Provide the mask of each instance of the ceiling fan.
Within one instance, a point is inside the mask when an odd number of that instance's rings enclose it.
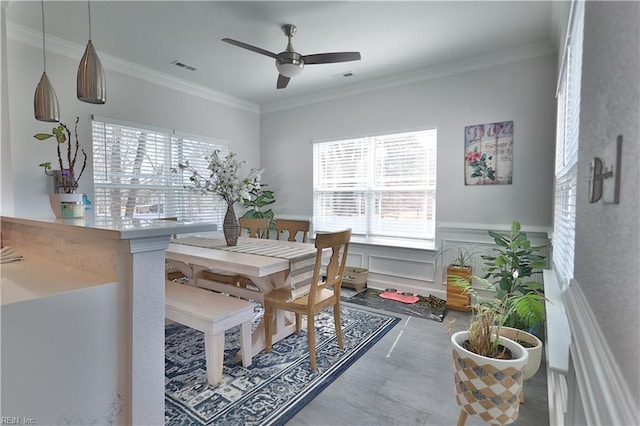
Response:
[[[359,52],[343,52],[325,53],[306,55],[302,55],[294,50],[291,41],[296,32],[296,26],[290,24],[286,24],[281,27],[288,40],[288,44],[285,51],[278,54],[235,40],[228,38],[223,38],[222,41],[276,59],[276,67],[279,73],[277,84],[277,89],[282,89],[286,87],[290,79],[300,74],[305,65],[316,64],[346,62],[351,61],[360,60],[361,56]]]

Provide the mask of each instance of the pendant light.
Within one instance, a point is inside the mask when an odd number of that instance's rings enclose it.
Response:
[[[106,101],[106,82],[102,65],[100,60],[97,55],[91,40],[91,22],[90,1],[88,1],[89,31],[89,39],[83,56],[78,67],[77,78],[77,98],[82,101],[95,104],[104,104]]]
[[[36,119],[40,121],[53,122],[59,122],[59,112],[57,96],[52,86],[46,73],[46,59],[45,36],[44,2],[44,0],[41,0],[42,23],[43,45],[43,74],[36,88],[34,98],[34,114]]]

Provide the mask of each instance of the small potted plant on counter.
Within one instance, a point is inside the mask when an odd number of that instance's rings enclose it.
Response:
[[[54,178],[54,193],[50,195],[50,201],[52,209],[57,217],[80,217],[84,216],[83,194],[76,193],[79,181],[86,167],[87,161],[87,155],[84,149],[80,149],[77,130],[78,128],[79,117],[77,117],[74,130],[75,140],[75,144],[72,143],[72,137],[69,129],[64,123],[59,122],[57,126],[52,129],[52,133],[37,133],[33,137],[41,141],[54,138],[56,142],[59,170],[52,170],[51,162],[45,162],[38,165],[44,168],[45,174]],[[83,156],[83,161],[80,173],[76,175],[76,164],[78,156],[80,150]],[[63,157],[63,148],[66,152],[66,156]]]

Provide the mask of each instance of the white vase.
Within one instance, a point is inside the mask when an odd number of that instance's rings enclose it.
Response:
[[[84,217],[84,213],[83,194],[78,194],[74,193],[70,194],[64,193],[52,193],[50,196],[50,204],[53,211],[57,218],[79,218]]]
[[[516,420],[518,416],[525,368],[529,355],[523,346],[500,335],[499,343],[509,349],[514,357],[510,360],[490,358],[476,354],[464,348],[463,344],[468,338],[469,331],[460,331],[452,335],[451,340],[454,363],[454,376],[456,395],[456,401],[461,410],[457,425],[463,425],[468,415],[476,415],[488,424],[509,424]]]

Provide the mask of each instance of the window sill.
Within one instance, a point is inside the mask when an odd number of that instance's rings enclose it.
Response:
[[[420,240],[422,241],[414,240],[400,239],[377,237],[365,237],[355,235],[357,236],[352,236],[350,242],[354,244],[370,245],[374,246],[393,247],[423,250],[435,250],[435,242],[431,240]]]

